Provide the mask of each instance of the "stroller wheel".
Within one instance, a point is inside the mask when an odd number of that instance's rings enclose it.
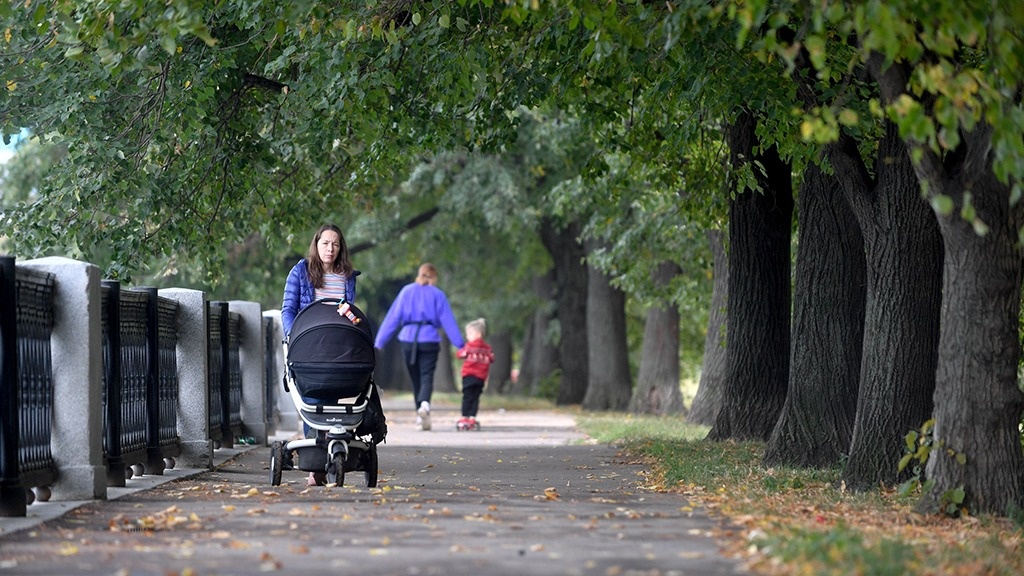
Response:
[[[327,467],[327,483],[342,486],[344,482],[344,477],[345,473],[344,468],[345,455],[343,452],[339,452],[333,455]]]
[[[284,456],[283,444],[279,441],[276,441],[271,444],[271,457],[270,461],[271,483],[273,486],[277,486],[281,484]]]
[[[378,458],[376,445],[372,444],[368,446],[366,453],[365,476],[366,484],[368,488],[374,488],[377,486],[378,474]]]

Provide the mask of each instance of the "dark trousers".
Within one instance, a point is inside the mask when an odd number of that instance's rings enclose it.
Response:
[[[479,407],[479,400],[484,388],[484,380],[473,376],[464,376],[462,382],[462,417],[476,417]]]
[[[403,355],[412,383],[415,408],[419,407],[421,402],[431,400],[433,389],[433,379],[440,348],[440,343],[413,343],[401,342]]]

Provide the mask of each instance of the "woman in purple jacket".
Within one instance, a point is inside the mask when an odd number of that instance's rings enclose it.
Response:
[[[422,430],[431,430],[430,404],[433,388],[433,377],[440,349],[441,338],[438,328],[443,329],[449,340],[458,349],[464,344],[460,329],[454,317],[445,293],[436,286],[438,274],[433,264],[425,263],[420,266],[415,281],[402,288],[379,327],[374,346],[381,350],[395,333],[401,345],[405,362],[412,382],[415,406],[417,411],[417,423]]]

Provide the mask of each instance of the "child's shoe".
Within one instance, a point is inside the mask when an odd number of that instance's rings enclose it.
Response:
[[[457,421],[456,426],[457,430],[462,431],[470,430],[472,427],[471,419],[467,417],[462,417]]]
[[[468,420],[468,429],[471,430],[478,430],[481,428],[480,427],[479,423],[475,417],[469,417]]]

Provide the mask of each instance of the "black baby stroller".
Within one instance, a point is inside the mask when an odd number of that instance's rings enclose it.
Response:
[[[376,487],[378,470],[377,444],[386,437],[386,425],[373,377],[375,354],[370,326],[363,312],[349,303],[336,299],[320,299],[301,310],[296,316],[290,333],[285,342],[285,386],[301,419],[310,427],[309,437],[284,443],[277,440],[271,444],[271,485],[281,485],[282,470],[296,468],[306,471],[325,473],[327,484],[343,485],[345,472],[364,470],[367,487]],[[298,466],[293,463],[297,454]]]

